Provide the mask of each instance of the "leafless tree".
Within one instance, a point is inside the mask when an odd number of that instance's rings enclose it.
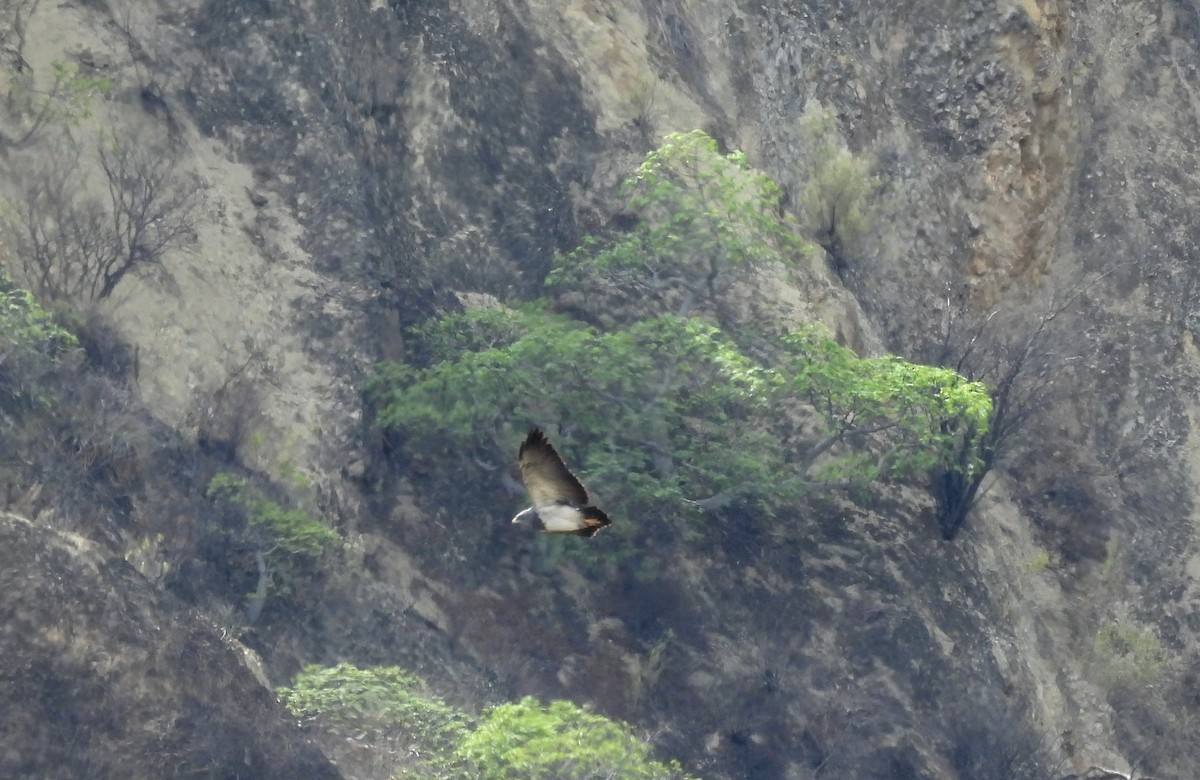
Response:
[[[159,265],[168,250],[187,246],[194,239],[196,218],[203,192],[197,179],[178,170],[177,161],[154,145],[132,140],[102,141],[97,149],[107,197],[88,192],[88,182],[79,147],[65,140],[50,154],[38,158],[38,167],[18,172],[19,194],[3,224],[12,241],[23,282],[44,299],[81,303],[108,297],[127,274],[140,268]]]
[[[96,278],[101,284],[92,297],[105,299],[128,272],[140,266],[160,262],[162,254],[169,249],[188,245],[195,239],[196,215],[203,191],[197,179],[178,170],[177,158],[158,148],[117,141],[111,144],[100,143],[99,155],[110,198],[110,237],[111,255],[102,263]]]
[[[78,147],[64,141],[43,157],[38,168],[18,171],[17,176],[19,193],[5,217],[5,229],[15,256],[13,265],[20,270],[21,281],[44,300],[77,300],[88,284],[84,269],[97,264],[104,220],[97,202],[80,198],[81,167]]]
[[[937,503],[937,519],[943,538],[952,539],[961,528],[980,496],[980,488],[991,470],[1010,449],[1018,436],[1054,397],[1055,383],[1077,357],[1061,349],[1061,334],[1055,330],[1063,315],[1090,288],[1114,270],[1110,269],[1088,280],[1075,284],[1067,294],[1052,296],[1041,312],[1031,317],[1008,317],[998,310],[991,311],[963,326],[957,322],[948,300],[941,344],[930,362],[950,367],[969,379],[983,382],[989,386],[992,405],[989,427],[974,450],[963,449],[959,463],[931,474],[931,488]],[[969,460],[977,456],[980,462],[970,468]]]
[[[226,369],[226,378],[220,386],[210,390],[197,390],[192,422],[195,426],[197,443],[207,452],[218,456],[231,463],[237,461],[239,453],[261,422],[263,407],[262,386],[271,382],[270,376],[264,376],[262,367],[266,362],[264,355],[258,350],[251,350],[240,365]]]

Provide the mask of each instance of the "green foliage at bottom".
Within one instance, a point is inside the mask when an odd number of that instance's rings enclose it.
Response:
[[[345,662],[331,667],[307,666],[296,678],[292,686],[278,689],[281,699],[293,714],[330,730],[355,734],[373,743],[405,738],[417,745],[421,754],[432,752],[447,758],[468,731],[466,715],[423,691],[421,682],[415,677],[396,667],[359,668]]]
[[[555,701],[545,707],[527,696],[518,702],[502,704],[490,710],[482,722],[462,743],[456,755],[472,770],[472,776],[487,780],[599,780],[603,778],[621,778],[625,780],[654,780],[687,777],[676,762],[663,763],[653,759],[650,745],[635,736],[629,727],[583,709],[568,701]]]
[[[292,686],[277,691],[289,711],[341,742],[349,738],[382,755],[397,755],[392,777],[456,780],[585,780],[608,778],[627,780],[688,780],[678,763],[654,760],[651,745],[637,737],[629,726],[561,700],[544,707],[531,698],[499,705],[487,711],[472,730],[470,717],[427,692],[417,678],[396,667],[361,668],[345,663],[330,667],[308,666],[297,676]]]

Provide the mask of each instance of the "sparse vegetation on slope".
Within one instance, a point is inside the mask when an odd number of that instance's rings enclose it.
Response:
[[[11,150],[30,145],[44,130],[60,125],[70,126],[91,115],[93,99],[111,91],[112,83],[110,79],[96,75],[81,74],[77,65],[55,60],[51,65],[51,79],[49,85],[39,86],[36,82],[32,71],[29,67],[18,68],[9,74],[8,92],[5,101],[7,111],[23,125],[14,139],[0,135],[0,148]],[[15,10],[18,17],[28,16],[28,10]]]
[[[187,246],[194,237],[197,209],[202,195],[199,180],[180,171],[170,150],[141,137],[103,138],[97,142],[96,152],[107,198],[91,194],[83,147],[63,133],[49,161],[18,161],[14,174],[19,190],[0,221],[0,228],[14,248],[14,264],[21,277],[41,298],[79,306],[108,297],[128,274],[146,268],[161,267],[165,252]]]

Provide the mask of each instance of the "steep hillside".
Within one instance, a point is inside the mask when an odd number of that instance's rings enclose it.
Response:
[[[271,694],[243,663],[244,648],[229,640],[213,623],[185,610],[120,559],[114,560],[80,537],[37,526],[22,518],[6,514],[0,521],[3,555],[3,607],[4,687],[3,768],[9,777],[172,777],[194,775],[229,777],[298,776],[329,779],[339,776],[318,749],[281,715]]]
[[[0,43],[13,74],[3,121],[6,270],[76,331],[87,353],[78,366],[37,369],[53,403],[3,396],[6,502],[4,577],[3,676],[43,709],[4,727],[3,766],[55,776],[387,776],[390,768],[315,730],[338,769],[317,756],[270,693],[308,664],[396,665],[420,675],[432,691],[467,712],[528,695],[569,699],[628,722],[699,777],[1056,778],[1104,764],[1138,777],[1188,778],[1197,762],[1200,685],[1197,403],[1196,143],[1200,8],[1184,0],[1067,3],[1060,0],[578,2],[116,0],[106,3],[8,3]],[[966,367],[993,382],[1039,338],[1027,375],[1037,390],[965,527],[945,541],[921,485],[890,485],[873,504],[821,493],[773,517],[735,510],[707,514],[704,545],[639,516],[647,546],[629,560],[602,534],[585,547],[532,538],[505,523],[522,502],[510,466],[457,450],[415,450],[408,439],[377,427],[363,388],[379,360],[412,358],[408,327],[482,301],[515,305],[540,295],[553,259],[589,234],[619,235],[633,227],[617,187],[667,132],[701,128],[777,180],[818,251],[805,266],[726,294],[731,327],[753,325],[747,300],[771,300],[781,322],[821,320],[853,348]],[[116,149],[152,149],[180,206],[143,225],[150,236],[175,223],[171,240],[142,255],[106,296],[56,295],[29,270],[35,239],[20,204],[45,205],[42,180],[71,184],[54,203],[109,197]],[[813,215],[810,184],[820,162],[811,127],[831,116],[832,143],[871,163],[878,184],[855,231]],[[599,321],[627,316],[575,298],[556,305]]]

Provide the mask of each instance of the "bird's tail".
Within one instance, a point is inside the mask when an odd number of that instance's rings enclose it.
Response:
[[[605,512],[597,507],[593,506],[588,506],[578,509],[584,519],[586,526],[577,533],[586,538],[590,538],[603,528],[611,524],[611,520]]]

